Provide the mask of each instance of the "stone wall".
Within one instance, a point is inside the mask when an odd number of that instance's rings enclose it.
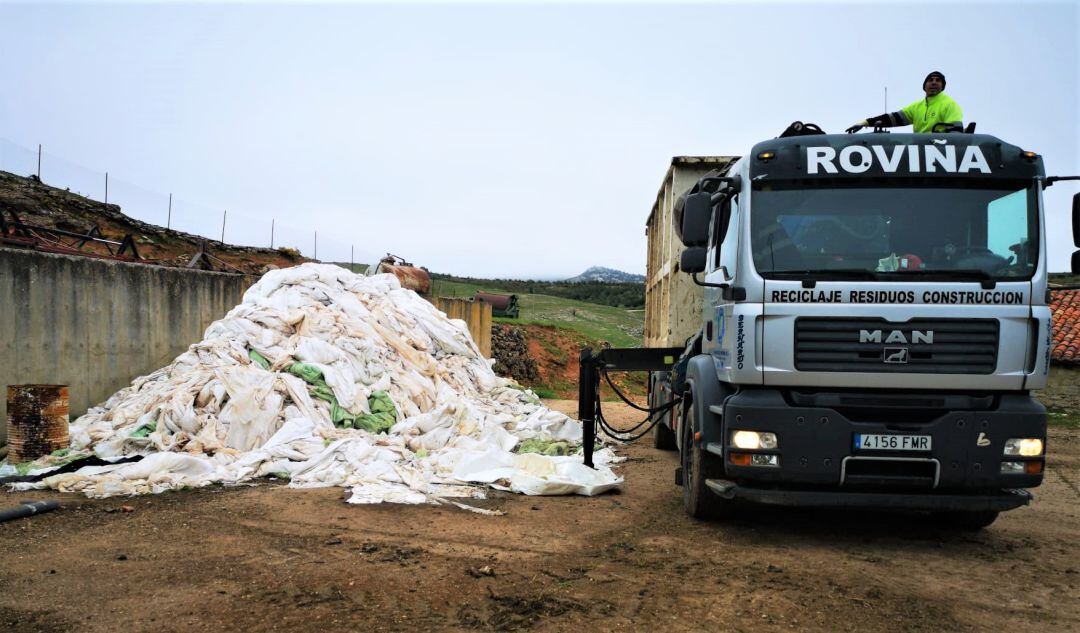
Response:
[[[526,385],[534,383],[540,379],[537,362],[530,356],[527,341],[522,330],[507,325],[497,324],[491,327],[491,345],[492,355],[496,362],[493,367],[495,373],[501,376],[513,379],[520,384]]]
[[[6,384],[68,384],[72,420],[137,378],[168,364],[190,345],[201,340],[206,327],[236,305],[257,277],[206,272],[0,248],[0,394],[6,394]],[[0,398],[0,420],[6,421],[6,395]],[[6,441],[5,424],[0,424],[0,445]]]

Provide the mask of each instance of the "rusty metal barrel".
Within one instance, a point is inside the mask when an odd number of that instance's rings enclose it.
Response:
[[[18,463],[33,460],[69,446],[68,424],[69,420],[69,393],[67,385],[8,385],[7,390],[7,423],[8,463]]]
[[[422,267],[416,267],[399,256],[387,254],[376,267],[375,273],[392,273],[397,277],[402,287],[413,291],[422,296],[427,296],[431,289],[431,280],[429,272]]]

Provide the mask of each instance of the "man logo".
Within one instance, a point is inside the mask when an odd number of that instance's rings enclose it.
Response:
[[[910,342],[903,331],[897,330],[890,331],[883,341],[883,330],[860,330],[859,335],[859,343],[880,343],[891,344],[895,343],[928,344],[933,344],[934,334],[932,330],[921,331],[912,329]]]
[[[908,348],[904,347],[885,347],[883,353],[883,362],[887,364],[908,364]]]

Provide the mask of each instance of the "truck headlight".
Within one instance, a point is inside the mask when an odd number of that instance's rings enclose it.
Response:
[[[1004,448],[1004,455],[1009,456],[1039,456],[1043,454],[1044,446],[1042,440],[1037,438],[1013,438],[1006,441]]]
[[[740,430],[736,430],[732,432],[731,441],[732,445],[737,448],[747,450],[769,450],[778,448],[778,441],[775,433]]]

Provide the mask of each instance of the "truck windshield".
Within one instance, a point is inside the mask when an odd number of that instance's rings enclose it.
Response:
[[[1031,278],[1038,260],[1038,217],[1033,190],[1014,186],[998,189],[891,185],[886,187],[786,188],[762,188],[753,192],[751,225],[754,262],[759,272],[768,278],[795,278],[810,277],[897,280],[920,278],[967,278],[990,279]]]

